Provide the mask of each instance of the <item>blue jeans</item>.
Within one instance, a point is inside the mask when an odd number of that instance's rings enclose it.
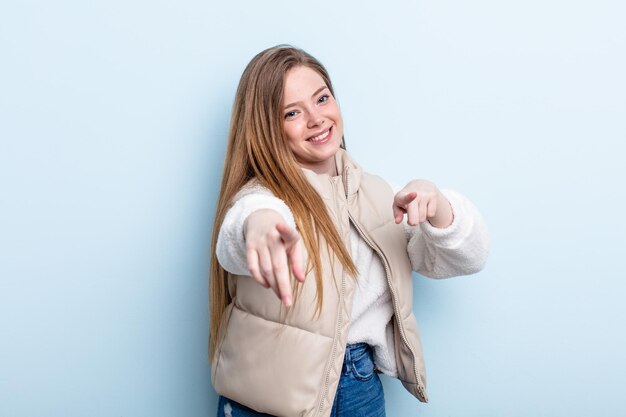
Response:
[[[373,353],[371,347],[363,342],[346,347],[342,372],[332,408],[331,417],[385,417],[385,409],[383,388],[378,375],[374,370]],[[217,417],[273,417],[268,414],[260,413],[224,397],[220,396],[219,400]]]

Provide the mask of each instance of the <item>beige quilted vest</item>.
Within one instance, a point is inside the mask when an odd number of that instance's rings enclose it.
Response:
[[[344,353],[351,315],[352,298],[356,281],[344,272],[337,258],[330,259],[326,251],[322,250],[322,257],[325,267],[324,280],[323,309],[320,318],[314,317],[316,289],[313,274],[306,278],[297,302],[288,313],[274,293],[262,287],[248,276],[229,275],[229,289],[233,302],[226,308],[217,350],[212,362],[212,381],[217,393],[259,411],[277,416],[292,417],[296,416],[317,417],[329,416],[341,373]],[[412,277],[406,238],[402,225],[395,225],[392,211],[393,191],[387,183],[380,178],[363,172],[345,151],[341,150],[335,155],[339,177],[318,174],[306,169],[302,170],[322,197],[346,247],[350,248],[350,221],[354,224],[362,237],[382,259],[391,293],[394,311],[394,326],[395,352],[399,378],[407,390],[423,402],[427,401],[425,389],[425,371],[417,324],[412,309]]]

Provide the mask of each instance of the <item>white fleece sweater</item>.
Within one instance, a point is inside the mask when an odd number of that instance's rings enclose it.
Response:
[[[452,224],[442,229],[433,227],[428,221],[416,226],[407,225],[405,216],[404,224],[408,245],[407,249],[413,270],[430,278],[444,278],[475,273],[483,267],[489,251],[489,239],[485,222],[475,206],[462,194],[449,190],[441,191],[450,202],[454,215]],[[393,306],[382,261],[360,236],[355,228],[351,226],[351,255],[360,273],[354,295],[350,328],[347,340],[348,344],[364,342],[373,347],[376,366],[384,373],[391,376],[397,376],[392,329]],[[292,228],[296,226],[293,216],[287,205],[268,190],[257,185],[240,190],[242,196],[227,212],[218,236],[216,254],[221,266],[226,270],[236,275],[248,275],[243,225],[247,216],[256,210],[264,208],[276,210]]]

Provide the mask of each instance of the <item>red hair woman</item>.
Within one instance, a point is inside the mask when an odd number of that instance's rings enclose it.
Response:
[[[213,383],[220,396],[218,416],[385,416],[384,396],[378,373],[398,378],[407,390],[422,402],[427,402],[425,372],[417,324],[412,309],[412,270],[434,279],[475,273],[484,266],[490,245],[485,222],[474,205],[460,193],[439,189],[429,180],[414,180],[396,191],[383,178],[365,172],[345,150],[342,117],[328,73],[321,63],[306,52],[287,45],[279,45],[256,54],[246,68],[239,83],[233,109],[219,200],[214,224],[210,281],[211,329],[209,347]]]

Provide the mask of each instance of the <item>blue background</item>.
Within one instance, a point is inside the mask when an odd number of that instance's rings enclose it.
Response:
[[[437,282],[416,276],[415,311],[421,324],[429,374],[430,405],[419,404],[394,380],[385,378],[388,416],[478,416],[482,417],[623,416],[626,411],[626,335],[625,278],[626,238],[624,168],[626,129],[626,6],[620,1],[521,1],[313,2],[261,1],[233,2],[111,0],[46,2],[25,0],[0,4],[0,417],[135,416],[213,416],[216,404],[206,352],[208,332],[207,277],[210,236],[234,91],[244,66],[260,49],[287,42],[309,51],[328,67],[343,112],[348,149],[366,169],[399,184],[418,177],[465,193],[481,210],[488,222],[493,245],[486,269],[473,276]]]

